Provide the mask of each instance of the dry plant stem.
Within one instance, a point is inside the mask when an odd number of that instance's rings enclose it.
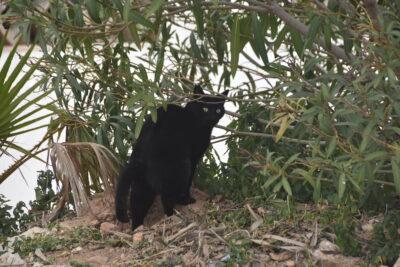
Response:
[[[215,237],[225,244],[228,244],[227,241],[218,234],[212,229],[207,230],[212,233]]]
[[[166,243],[171,243],[171,242],[176,240],[184,235],[191,229],[198,226],[198,225],[195,221],[184,228],[180,229],[177,233],[171,236],[166,238]]]
[[[111,230],[106,230],[103,232],[110,234],[117,236],[117,237],[125,239],[130,240],[132,239],[132,235],[127,234],[122,232]]]
[[[268,239],[272,239],[284,242],[285,243],[291,244],[302,248],[306,248],[307,246],[306,244],[295,240],[290,239],[276,235],[268,234],[266,234],[262,237]]]

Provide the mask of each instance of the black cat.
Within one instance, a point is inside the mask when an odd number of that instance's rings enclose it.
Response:
[[[157,120],[155,124],[148,116],[144,124],[131,157],[129,163],[120,176],[115,198],[117,219],[123,222],[128,222],[127,205],[128,194],[131,190],[131,202],[132,230],[143,224],[143,221],[156,195],[160,193],[164,212],[168,216],[172,215],[175,204],[187,205],[196,202],[190,195],[190,189],[196,166],[203,156],[210,143],[211,131],[224,114],[224,103],[228,90],[217,96],[205,95],[201,87],[197,84],[194,88],[194,96],[184,108],[176,105],[169,104],[166,110],[158,107],[157,114]]]

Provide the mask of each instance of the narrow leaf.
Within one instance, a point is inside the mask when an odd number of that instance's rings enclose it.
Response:
[[[231,29],[231,69],[232,77],[234,77],[235,76],[238,65],[239,56],[240,50],[239,52],[240,44],[240,30],[239,17],[240,16],[236,15]]]

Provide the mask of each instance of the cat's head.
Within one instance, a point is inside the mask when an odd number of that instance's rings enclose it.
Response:
[[[221,119],[225,112],[224,105],[229,90],[224,91],[222,94],[212,95],[205,94],[203,90],[200,85],[195,85],[194,90],[194,94],[190,102],[186,105],[186,109],[194,114],[199,124],[206,126],[213,126],[217,124],[220,119]]]

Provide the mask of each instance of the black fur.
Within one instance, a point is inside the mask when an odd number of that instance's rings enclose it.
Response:
[[[153,123],[150,117],[146,119],[127,167],[121,173],[116,193],[116,213],[117,219],[123,222],[128,222],[127,205],[129,191],[131,202],[132,230],[143,224],[143,221],[156,195],[160,193],[164,212],[167,216],[171,216],[175,204],[187,205],[196,202],[190,195],[190,189],[196,166],[203,156],[210,143],[211,131],[224,114],[224,103],[228,90],[217,96],[205,95],[201,87],[197,84],[194,89],[194,97],[184,108],[176,105],[168,105],[166,110],[160,107],[157,111],[157,122]]]

